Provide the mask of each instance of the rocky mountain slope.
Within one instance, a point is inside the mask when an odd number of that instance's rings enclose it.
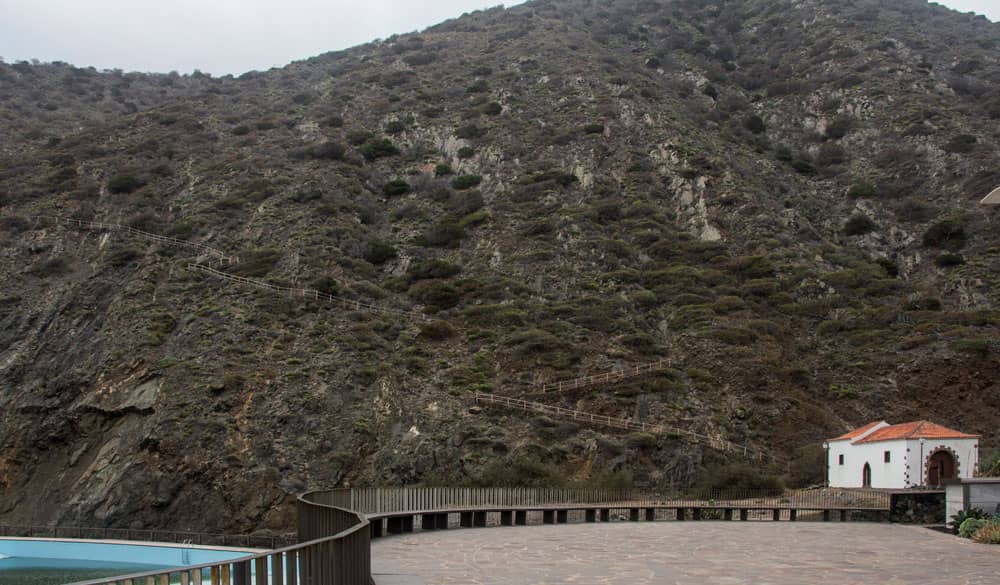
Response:
[[[516,397],[541,384],[669,357],[673,368],[635,382],[545,398],[551,404],[684,428],[774,452],[768,471],[804,483],[822,475],[820,441],[858,423],[926,418],[983,435],[984,448],[998,447],[1000,214],[977,201],[1000,182],[1000,26],[917,0],[730,0],[726,1],[554,0],[472,13],[428,29],[238,78],[97,72],[60,64],[0,64],[0,267],[0,522],[280,531],[291,525],[293,495],[309,488],[349,485],[586,482],[685,486],[738,461],[676,436],[627,435],[550,418],[474,407],[468,397],[477,389]],[[122,224],[219,249],[240,259],[227,272],[430,316],[427,323],[242,287],[185,269],[200,253],[105,230],[80,229],[45,218],[55,216]]]

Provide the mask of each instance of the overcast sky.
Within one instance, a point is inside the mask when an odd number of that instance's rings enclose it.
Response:
[[[188,73],[196,69],[215,75],[261,70],[396,34],[418,30],[463,13],[501,3],[494,0],[99,0],[0,0],[0,55],[7,63],[22,60],[61,61],[104,69],[119,68],[128,71],[180,72]],[[1000,20],[1000,0],[940,0],[942,4],[961,10],[982,13],[995,22]],[[506,0],[505,6],[520,4],[522,0]]]

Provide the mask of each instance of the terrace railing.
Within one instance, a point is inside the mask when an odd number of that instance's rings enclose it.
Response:
[[[28,538],[118,540],[144,542],[173,543],[213,546],[274,549],[297,543],[298,539],[292,535],[265,535],[206,533],[186,531],[172,531],[137,529],[63,526],[23,525],[0,525],[0,537],[21,537]]]
[[[225,561],[78,582],[72,585],[200,585],[207,583],[214,585],[372,585],[369,522],[365,516],[354,511],[322,503],[311,493],[298,498],[298,518],[299,544]]]
[[[673,489],[593,488],[473,488],[423,487],[419,488],[358,488],[334,490],[322,493],[326,501],[372,516],[395,513],[445,510],[568,507],[607,507],[611,508],[684,507],[794,509],[814,509],[889,510],[891,494],[885,491],[832,488],[795,490],[751,488],[743,489],[699,489],[677,490]]]

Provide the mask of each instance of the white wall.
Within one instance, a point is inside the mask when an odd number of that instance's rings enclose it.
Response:
[[[871,466],[872,488],[907,488],[906,482],[907,460],[906,441],[888,441],[860,444],[853,444],[846,440],[829,443],[830,485],[834,487],[863,487],[863,469],[866,462]],[[884,451],[890,451],[891,455],[889,464],[884,462]],[[839,464],[839,454],[845,454],[844,466]]]
[[[927,439],[922,448],[919,440],[907,440],[907,446],[910,450],[908,471],[910,483],[905,487],[925,485],[926,465],[932,454],[942,448],[950,450],[955,458],[958,466],[958,478],[970,478],[974,476],[974,471],[978,465],[978,439]],[[921,462],[921,453],[923,458]]]
[[[872,467],[872,488],[897,489],[919,486],[925,483],[925,466],[931,455],[940,448],[949,449],[955,457],[960,478],[971,478],[978,461],[978,439],[949,439],[945,440],[928,440],[924,443],[921,461],[921,445],[919,440],[882,441],[870,443],[852,444],[850,440],[829,442],[829,484],[834,487],[862,487],[862,471],[866,461]],[[884,462],[884,451],[890,451],[892,460],[888,463]],[[845,455],[845,465],[838,464],[840,453]]]

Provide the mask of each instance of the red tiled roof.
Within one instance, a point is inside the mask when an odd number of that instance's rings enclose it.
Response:
[[[883,423],[885,421],[875,421],[837,437],[836,438],[828,439],[828,441],[836,441],[853,439],[865,433],[875,426]]]
[[[893,425],[876,430],[869,435],[855,442],[857,444],[891,440],[914,439],[970,439],[979,438],[979,435],[966,434],[928,421],[917,421]]]

